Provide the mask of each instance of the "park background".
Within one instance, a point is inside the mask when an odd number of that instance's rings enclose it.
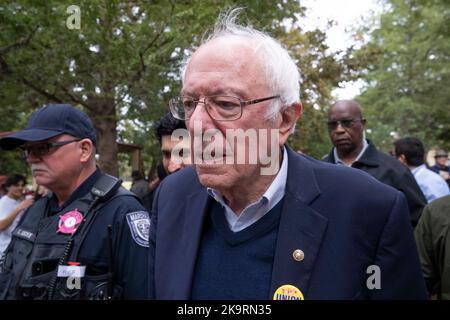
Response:
[[[375,0],[377,10],[369,10],[345,30],[347,37],[338,48],[329,44],[340,40],[331,32],[340,20],[326,20],[325,24],[313,26],[308,22],[312,8],[322,0],[244,1],[106,1],[44,1],[24,0],[20,1],[1,1],[0,6],[0,133],[4,134],[23,128],[32,112],[46,103],[70,103],[86,111],[92,119],[98,135],[98,162],[103,171],[128,179],[132,169],[139,169],[146,173],[155,169],[160,157],[158,141],[153,133],[155,121],[167,111],[167,101],[180,92],[180,67],[184,57],[200,43],[203,35],[212,29],[216,18],[220,12],[233,6],[246,6],[242,20],[274,36],[284,44],[296,61],[301,75],[301,100],[304,106],[304,114],[289,142],[293,148],[320,159],[332,149],[326,127],[326,114],[329,107],[350,84],[358,84],[357,93],[344,98],[355,98],[362,106],[368,123],[366,134],[381,150],[388,152],[396,138],[412,136],[422,139],[428,151],[438,148],[450,149],[450,2],[446,0]],[[0,175],[16,172],[28,172],[20,152],[0,152]],[[352,1],[336,0],[341,18],[351,11]],[[79,13],[79,22],[73,15]]]

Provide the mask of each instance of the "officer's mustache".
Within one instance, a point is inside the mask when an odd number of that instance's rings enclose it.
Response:
[[[39,164],[32,164],[31,167],[31,171],[47,171],[48,169],[45,165]]]

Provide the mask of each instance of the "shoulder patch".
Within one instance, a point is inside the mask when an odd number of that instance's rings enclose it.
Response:
[[[144,247],[149,247],[150,220],[148,212],[144,211],[140,211],[136,212],[133,212],[126,215],[127,222],[131,232],[132,237],[137,244]]]

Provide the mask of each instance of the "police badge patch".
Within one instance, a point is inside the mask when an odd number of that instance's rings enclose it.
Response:
[[[144,211],[140,211],[138,212],[128,213],[126,216],[129,227],[133,238],[138,245],[145,247],[149,247],[149,243],[150,221],[148,212]]]

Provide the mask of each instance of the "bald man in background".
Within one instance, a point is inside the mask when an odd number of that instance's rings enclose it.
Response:
[[[328,130],[333,147],[329,155],[324,158],[324,161],[337,164],[344,165],[365,171],[381,182],[393,187],[404,193],[408,203],[412,225],[416,226],[423,209],[426,204],[426,200],[410,171],[399,163],[395,158],[387,154],[378,151],[373,143],[364,137],[364,132],[367,120],[363,118],[361,106],[356,101],[350,100],[340,100],[331,106],[328,113]]]

